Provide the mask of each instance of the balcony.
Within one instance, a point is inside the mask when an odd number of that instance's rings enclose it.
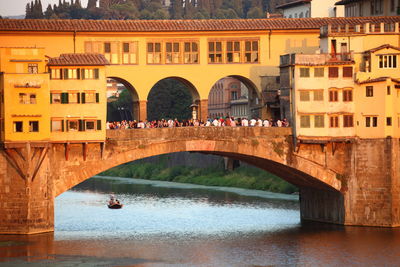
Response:
[[[320,37],[337,36],[345,36],[355,34],[378,34],[395,33],[399,33],[399,21],[394,23],[367,23],[360,25],[348,25],[350,24],[342,25],[325,25],[320,28]]]
[[[345,53],[323,54],[287,54],[280,57],[280,67],[291,65],[306,65],[313,66],[335,64],[350,64],[354,62],[354,58],[353,53]]]

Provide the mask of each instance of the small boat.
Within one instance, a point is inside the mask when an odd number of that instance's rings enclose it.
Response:
[[[115,203],[111,205],[109,204],[108,203],[108,208],[113,209],[119,209],[123,207],[123,204]]]

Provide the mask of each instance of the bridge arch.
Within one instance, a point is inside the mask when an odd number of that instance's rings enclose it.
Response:
[[[178,118],[179,120],[188,119],[194,117],[198,118],[198,109],[200,101],[200,95],[195,85],[187,79],[177,76],[168,76],[157,81],[150,90],[147,97],[147,112],[150,120],[166,118]],[[165,112],[168,113],[168,109],[174,107],[174,109],[176,114],[162,114]],[[164,112],[159,112],[164,103]],[[163,96],[163,101],[160,102],[160,96]],[[177,111],[176,109],[177,105],[181,105]]]
[[[342,188],[336,172],[321,164],[293,154],[291,140],[284,134],[290,129],[273,129],[278,135],[272,135],[266,132],[270,129],[235,128],[227,127],[186,127],[182,128],[169,128],[134,130],[109,130],[107,134],[108,141],[102,158],[95,158],[81,162],[79,172],[75,171],[77,165],[63,166],[69,177],[61,177],[55,185],[55,196],[56,196],[97,174],[116,166],[136,160],[158,155],[180,152],[199,152],[229,157],[243,161],[270,172],[295,185],[302,188],[313,188],[317,190],[329,191],[338,193]],[[82,153],[79,146],[76,154]],[[74,151],[72,147],[70,153]],[[68,165],[68,162],[63,162]]]
[[[110,112],[113,111],[109,109],[118,109],[119,114],[123,114],[120,120],[132,120],[130,119],[139,120],[139,96],[137,91],[132,83],[123,78],[114,76],[108,76],[107,79],[108,86],[115,87],[118,92],[118,84],[123,84],[129,93],[129,99],[125,100],[121,107],[115,107],[107,101],[107,120],[112,120]],[[108,83],[111,82],[111,84]],[[119,96],[116,97],[119,98]]]
[[[210,89],[208,96],[208,112],[210,117],[224,117],[229,115],[237,118],[266,117],[262,115],[263,103],[262,96],[258,87],[255,82],[245,76],[235,74],[237,75],[229,75],[222,77],[214,83]]]

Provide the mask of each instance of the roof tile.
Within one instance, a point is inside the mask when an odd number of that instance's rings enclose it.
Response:
[[[400,16],[394,16],[390,17],[346,17],[334,18],[297,18],[293,19],[285,18],[255,19],[197,20],[61,20],[17,19],[4,19],[0,20],[0,31],[39,31],[62,32],[127,32],[167,32],[178,31],[182,32],[187,31],[235,31],[246,30],[250,31],[276,29],[276,30],[285,29],[318,29],[323,26],[328,24],[335,25],[342,25],[346,24],[353,25],[357,25],[367,23],[391,23],[400,22]]]
[[[61,54],[60,57],[54,58],[50,58],[48,62],[49,67],[50,66],[88,66],[92,65],[95,66],[108,65],[110,64],[104,56],[104,55],[92,53],[83,53],[81,54]]]

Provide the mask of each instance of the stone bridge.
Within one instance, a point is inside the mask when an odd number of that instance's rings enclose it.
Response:
[[[399,199],[398,180],[399,166],[398,162],[399,140],[390,138],[384,139],[364,140],[356,139],[352,142],[308,143],[294,142],[290,128],[234,127],[188,127],[176,128],[117,130],[107,130],[107,142],[87,143],[24,143],[9,145],[5,144],[0,157],[0,207],[0,233],[27,234],[54,230],[54,201],[55,197],[87,179],[101,172],[124,163],[151,156],[184,151],[199,152],[224,156],[240,160],[266,170],[299,187],[302,219],[349,225],[384,226],[390,227],[399,226]]]

